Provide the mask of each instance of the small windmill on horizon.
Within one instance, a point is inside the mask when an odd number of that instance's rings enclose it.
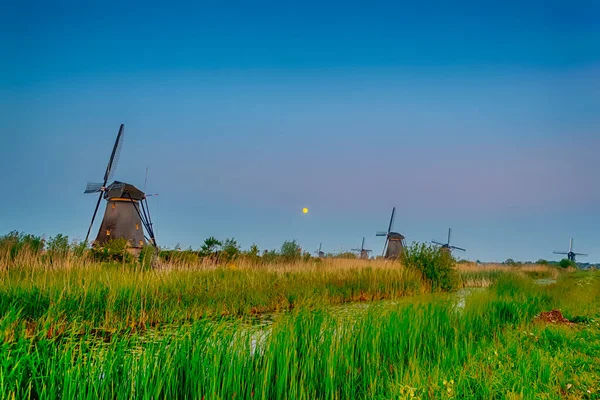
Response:
[[[315,251],[315,253],[319,258],[323,258],[325,257],[325,253],[322,250],[322,244],[321,242],[317,251]]]
[[[587,254],[581,253],[575,253],[573,250],[573,245],[574,239],[570,238],[569,252],[558,252],[554,251],[553,254],[566,255],[567,255],[568,260],[575,262],[576,262],[576,256],[587,256]]]
[[[440,246],[440,250],[443,251],[450,252],[454,250],[466,251],[466,249],[455,246],[450,245],[451,236],[452,230],[453,229],[449,228],[448,233],[447,243],[441,243],[436,241],[432,241],[432,243],[437,245]]]
[[[350,250],[353,251],[358,252],[359,254],[360,259],[368,259],[369,257],[369,253],[373,250],[367,249],[365,249],[365,237],[363,237],[361,247],[360,249],[356,248]]]
[[[387,232],[383,232],[381,231],[376,233],[376,236],[385,236],[386,238],[382,254],[383,257],[387,259],[394,259],[399,258],[405,246],[405,238],[402,234],[392,231],[395,217],[395,206],[393,208]]]

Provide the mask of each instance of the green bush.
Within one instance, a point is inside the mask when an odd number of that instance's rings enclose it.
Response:
[[[135,260],[134,256],[127,251],[130,246],[128,239],[123,238],[111,238],[108,242],[101,246],[94,246],[91,252],[94,259],[101,262],[123,262],[130,263]]]
[[[234,238],[226,239],[221,246],[221,250],[219,254],[219,261],[224,263],[228,263],[233,261],[237,259],[240,253],[240,246]]]
[[[28,251],[34,253],[39,253],[44,249],[45,243],[44,238],[30,234],[26,234],[16,231],[11,231],[11,232],[1,237],[0,238],[0,254],[4,254],[8,255],[10,259],[14,260],[17,255],[23,252]]]
[[[559,266],[566,269],[566,268],[571,267],[577,267],[576,263],[575,262],[568,259],[563,259],[559,262]]]
[[[295,240],[291,241],[286,241],[282,244],[281,249],[281,256],[282,260],[286,262],[290,262],[297,261],[301,259],[301,252],[300,248]]]
[[[422,275],[431,285],[433,290],[451,291],[457,287],[459,283],[459,277],[455,267],[455,261],[450,252],[440,250],[440,249],[434,246],[423,243],[414,243],[406,248],[405,248],[402,254],[402,262],[405,267],[420,271]]]

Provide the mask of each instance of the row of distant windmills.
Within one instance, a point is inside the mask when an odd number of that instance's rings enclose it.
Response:
[[[382,254],[385,259],[395,259],[399,257],[405,246],[405,237],[400,233],[392,231],[395,218],[395,207],[393,207],[391,216],[387,232],[383,231],[376,232],[376,236],[381,237],[385,236],[386,238]],[[466,251],[466,249],[460,247],[454,246],[450,244],[451,239],[452,229],[449,227],[448,232],[447,242],[443,243],[433,240],[432,243],[438,246],[441,251],[451,252],[453,250]],[[566,255],[568,260],[576,262],[576,256],[587,256],[587,254],[574,252],[573,242],[573,238],[570,238],[569,250],[565,252],[554,251],[553,254]],[[365,248],[365,237],[363,237],[361,247],[350,250],[358,253],[361,259],[369,259],[369,253],[373,251]],[[320,257],[326,256],[322,249],[322,243],[320,243],[318,251],[314,252]]]
[[[102,183],[88,183],[84,193],[99,193],[99,195],[85,239],[87,243],[103,196],[107,203],[101,226],[94,242],[99,245],[106,244],[111,238],[123,238],[127,239],[132,249],[141,249],[147,242],[157,248],[157,243],[147,200],[148,195],[131,184],[114,180],[109,186],[108,184],[115,172],[123,141],[125,125],[121,124],[105,172]],[[394,259],[399,257],[405,246],[405,238],[402,234],[392,231],[395,217],[395,207],[393,207],[387,231],[377,232],[376,236],[386,238],[382,254],[385,259]],[[454,250],[467,251],[463,248],[457,247],[450,244],[452,230],[449,229],[446,243],[431,241],[443,251],[450,251]],[[554,252],[554,254],[566,255],[569,260],[575,261],[576,256],[586,256],[587,254],[573,252],[573,239],[570,239],[569,252]],[[351,250],[359,252],[360,258],[367,259],[371,250],[364,248],[365,237],[360,248]],[[320,258],[325,255],[320,244],[317,254]]]
[[[382,256],[386,259],[395,259],[399,258],[405,246],[405,238],[402,234],[393,231],[393,227],[395,219],[395,207],[393,207],[387,231],[378,231],[375,236],[386,238],[383,249]],[[441,251],[451,252],[453,250],[467,251],[463,248],[455,246],[450,244],[452,230],[449,228],[447,242],[443,243],[436,241],[432,241],[433,244],[440,246]],[[358,253],[361,259],[369,259],[369,253],[373,251],[365,248],[365,236],[362,240],[361,248],[355,248],[350,250]],[[320,257],[324,257],[325,254],[322,250],[322,242],[315,253]]]

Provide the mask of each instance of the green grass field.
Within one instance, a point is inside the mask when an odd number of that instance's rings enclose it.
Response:
[[[432,292],[430,284],[416,270],[394,263],[343,260],[266,266],[234,265],[167,268],[149,271],[129,264],[105,264],[74,259],[52,264],[32,256],[28,258],[5,260],[0,275],[0,398],[157,399],[190,398],[221,399],[319,399],[568,398],[600,398],[600,273],[563,271],[550,267],[484,268],[473,265],[458,266],[459,287],[479,287],[455,292]],[[558,308],[576,324],[551,324],[537,321],[535,315]],[[532,278],[556,277],[555,284],[537,285]]]

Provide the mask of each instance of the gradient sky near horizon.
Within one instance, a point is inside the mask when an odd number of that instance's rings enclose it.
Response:
[[[125,139],[115,178],[143,187],[145,171],[149,167],[147,193],[160,193],[150,201],[160,245],[198,248],[206,236],[235,237],[243,247],[278,248],[284,240],[295,239],[307,250],[339,251],[359,246],[364,235],[369,248],[380,254],[384,240],[373,235],[386,229],[392,206],[397,206],[395,229],[412,241],[445,240],[448,228],[453,227],[453,244],[467,248],[464,258],[492,261],[554,259],[553,250],[567,250],[569,237],[575,237],[575,250],[590,253],[579,261],[600,262],[600,9],[598,2],[510,2],[485,7],[479,2],[410,3],[348,2],[198,2],[194,4],[56,2],[5,3],[0,8],[0,45],[4,60],[0,65],[0,164],[3,192],[0,198],[0,234],[16,230],[51,236],[62,232],[74,239],[84,238],[96,198],[82,193],[87,182],[101,180],[120,123],[125,123]]]

